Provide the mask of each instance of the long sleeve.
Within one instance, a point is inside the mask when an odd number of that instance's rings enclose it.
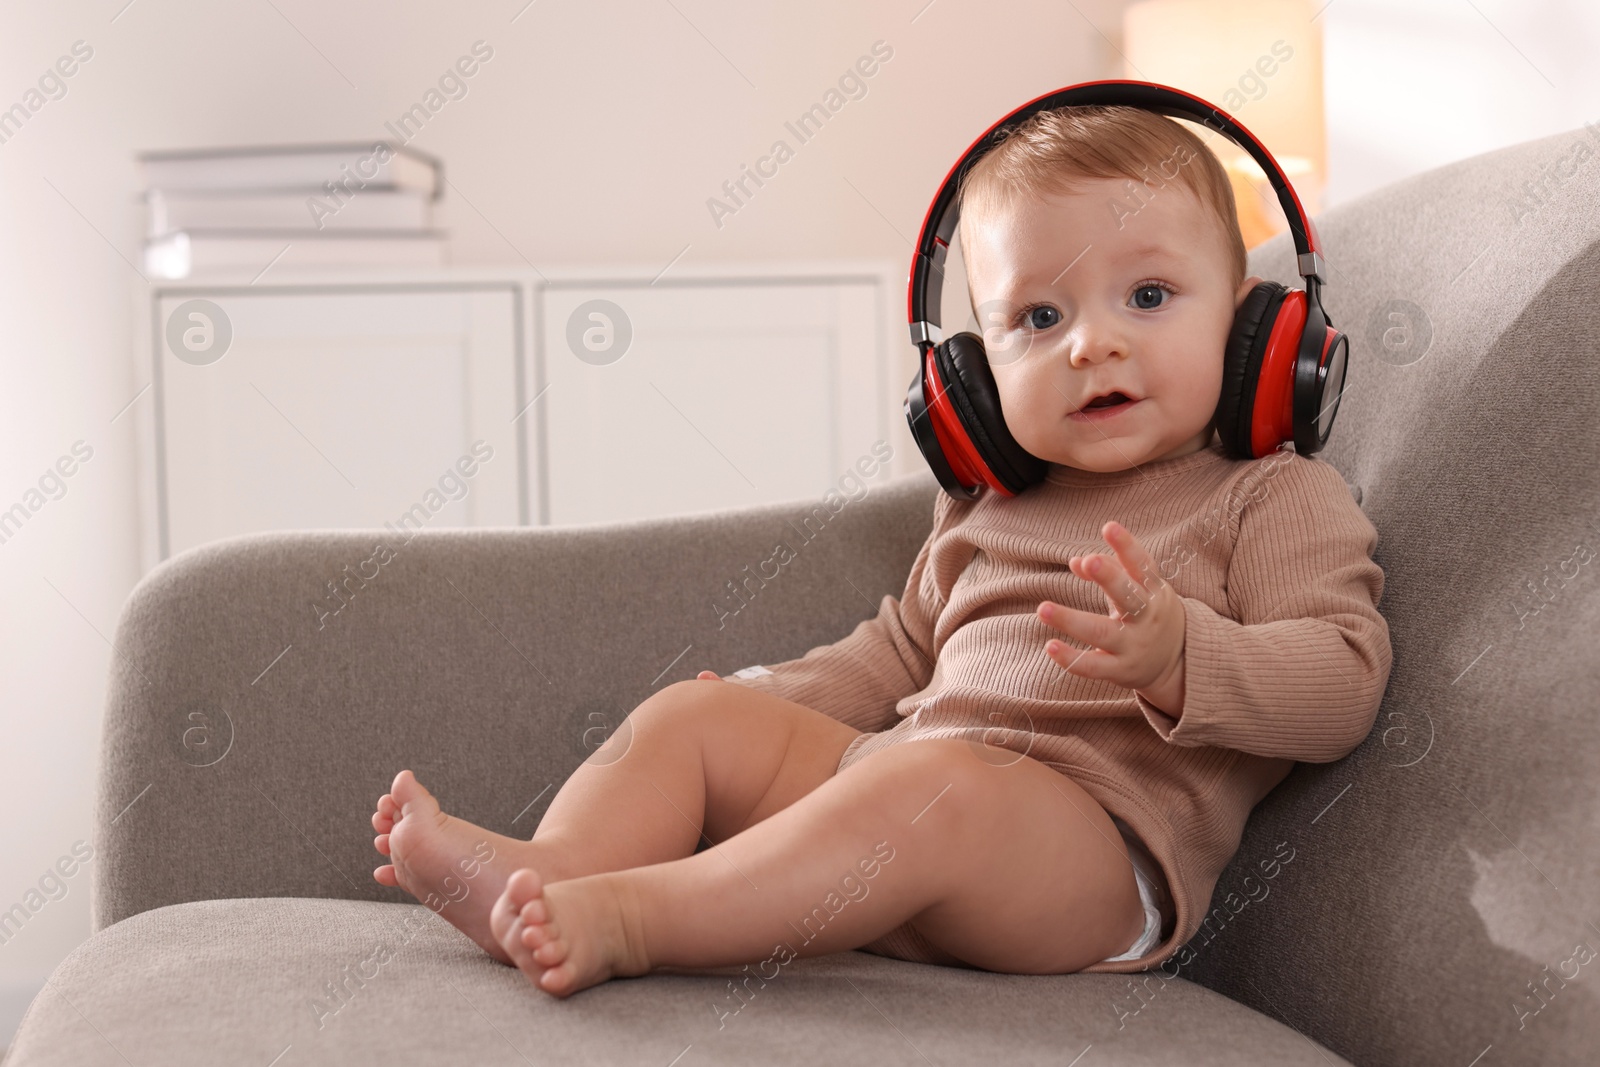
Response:
[[[833,643],[815,647],[801,657],[765,667],[766,672],[725,678],[812,708],[860,730],[874,733],[898,721],[895,705],[902,698],[922,690],[931,682],[934,666],[933,636],[935,622],[945,602],[929,562],[938,541],[951,522],[952,499],[942,492],[935,498],[933,527],[913,563],[901,598],[884,595],[874,616],[860,622],[849,635]]]
[[[1197,598],[1185,597],[1185,697],[1177,720],[1135,693],[1144,717],[1163,739],[1178,746],[1221,746],[1262,756],[1330,763],[1351,753],[1371,731],[1393,662],[1387,622],[1377,610],[1384,583],[1383,570],[1371,559],[1378,533],[1355,502],[1337,469],[1316,458],[1296,456],[1281,465],[1238,510],[1238,534],[1227,572],[1226,595],[1231,619]]]

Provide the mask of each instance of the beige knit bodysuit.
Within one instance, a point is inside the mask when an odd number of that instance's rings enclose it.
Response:
[[[988,490],[974,502],[936,496],[933,528],[912,565],[902,597],[884,596],[878,613],[840,640],[734,681],[806,705],[865,732],[843,753],[840,770],[890,745],[923,738],[962,737],[1012,749],[1068,775],[1132,830],[1158,862],[1175,908],[1175,922],[1155,949],[1133,960],[1096,963],[1087,972],[1145,970],[1171,957],[1197,930],[1252,809],[1299,761],[1330,762],[1346,756],[1367,736],[1376,717],[1392,661],[1387,623],[1377,610],[1385,577],[1371,557],[1378,536],[1337,470],[1324,461],[1283,450],[1253,461],[1231,459],[1216,440],[1204,450],[1106,474],[1051,464],[1044,481],[1010,499]],[[1041,600],[1108,615],[1101,587],[1070,573],[1070,556],[1110,552],[1099,531],[1112,518],[1131,530],[1181,597],[1185,612],[1185,700],[1177,720],[1115,683],[1070,674],[1043,651],[1047,639],[1063,637],[1036,616]],[[952,962],[904,925],[865,948],[907,960]]]

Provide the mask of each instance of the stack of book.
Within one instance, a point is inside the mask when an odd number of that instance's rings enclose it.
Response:
[[[433,228],[433,206],[442,182],[440,161],[413,148],[380,142],[148,152],[138,157],[145,179],[148,222],[144,258],[148,275],[170,279],[217,272],[229,274],[349,266],[437,265],[444,261],[444,234]]]

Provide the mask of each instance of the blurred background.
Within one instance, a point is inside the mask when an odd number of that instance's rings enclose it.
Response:
[[[1441,164],[1594,122],[1600,97],[1600,8],[1555,0],[1183,0],[972,3],[968,0],[879,0],[768,7],[711,0],[376,2],[137,0],[51,4],[30,0],[0,12],[0,693],[6,725],[0,773],[0,1047],[53,967],[90,933],[89,863],[64,879],[57,860],[91,854],[101,711],[118,612],[139,578],[173,554],[220,537],[293,527],[437,527],[611,522],[820,495],[880,441],[893,449],[881,478],[921,468],[900,408],[915,363],[904,325],[906,266],[929,200],[959,153],[1003,114],[1042,93],[1083,80],[1130,77],[1178,86],[1229,111],[1278,157],[1312,214]],[[1248,245],[1284,227],[1256,171],[1219,143],[1230,166]],[[957,253],[944,305],[946,334],[968,313]],[[1485,189],[1485,210],[1513,211],[1537,191]]]

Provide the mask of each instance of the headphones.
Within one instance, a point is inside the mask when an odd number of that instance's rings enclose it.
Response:
[[[939,323],[943,266],[959,215],[956,197],[960,180],[980,157],[1000,142],[997,131],[1041,111],[1065,106],[1124,105],[1199,122],[1243,147],[1267,173],[1288,221],[1305,289],[1291,289],[1272,281],[1258,283],[1238,307],[1226,346],[1222,387],[1215,418],[1221,442],[1235,458],[1260,458],[1292,439],[1297,454],[1308,455],[1322,449],[1331,429],[1346,376],[1348,339],[1333,327],[1319,299],[1325,265],[1321,242],[1288,180],[1263,144],[1222,110],[1181,90],[1144,81],[1110,80],[1076,84],[1038,97],[1007,115],[976,140],[949,171],[922,223],[909,275],[908,312],[911,341],[919,348],[919,367],[906,396],[904,410],[918,447],[946,492],[957,500],[974,500],[985,486],[1011,497],[1044,479],[1049,464],[1021,447],[1008,431],[982,338],[965,330],[943,341]]]

